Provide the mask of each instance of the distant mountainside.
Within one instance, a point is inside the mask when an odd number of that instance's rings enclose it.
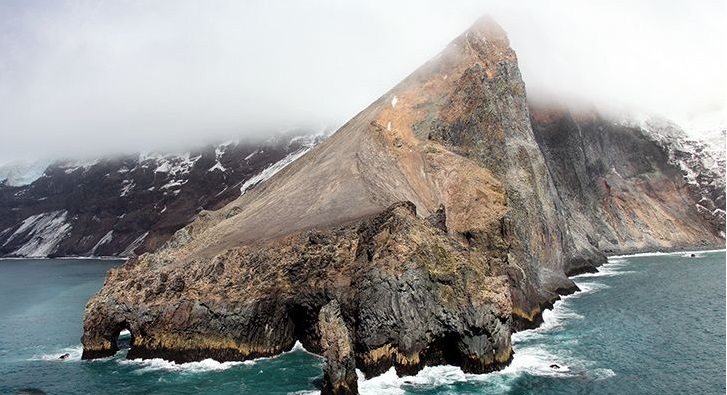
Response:
[[[101,291],[87,303],[82,341],[84,360],[112,356],[118,349],[116,338],[126,328],[133,334],[127,358],[162,358],[182,363],[210,358],[221,361],[242,360],[279,354],[300,341],[308,351],[324,355],[323,394],[357,394],[357,368],[370,378],[394,367],[399,375],[412,374],[428,365],[451,364],[476,374],[501,369],[513,360],[511,333],[541,324],[543,312],[561,296],[579,290],[568,275],[596,271],[610,253],[724,247],[724,172],[674,129],[624,123],[587,108],[578,110],[557,102],[529,103],[516,56],[503,29],[485,16],[437,55],[346,123],[335,134],[258,187],[215,211],[204,211],[153,253],[140,256],[111,271]]]
[[[284,134],[259,143],[230,142],[204,147],[181,154],[148,153],[83,162],[61,161],[24,166],[10,165],[0,171],[0,256],[50,257],[59,256],[131,256],[155,249],[167,241],[175,231],[191,222],[201,209],[213,210],[240,196],[241,192],[268,178],[322,140],[322,135],[308,135],[298,132]]]

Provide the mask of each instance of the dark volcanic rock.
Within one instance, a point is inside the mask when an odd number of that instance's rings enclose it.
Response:
[[[695,208],[703,197],[698,189],[691,188],[677,164],[671,159],[668,147],[639,126],[613,120],[601,115],[592,108],[572,109],[552,101],[548,103],[532,103],[530,112],[534,132],[556,186],[567,224],[575,244],[577,254],[570,256],[565,266],[567,274],[572,275],[591,270],[593,260],[601,260],[597,255],[583,253],[594,247],[604,254],[623,254],[641,251],[674,250],[690,246],[702,248],[725,246],[721,233],[725,222],[702,216]],[[717,184],[724,185],[724,173],[710,177]],[[702,168],[701,174],[711,174]]]
[[[351,335],[342,317],[340,306],[337,301],[333,300],[320,309],[318,327],[321,338],[321,348],[326,359],[324,370],[322,394],[329,395],[329,394],[344,395],[358,393],[357,377],[355,369],[355,359],[354,348]]]
[[[117,350],[115,340],[122,329],[129,329],[133,336],[128,358],[162,358],[182,362],[213,358],[221,361],[238,360],[274,355],[287,350],[299,339],[307,349],[329,357],[327,383],[335,392],[347,386],[352,392],[353,356],[357,367],[370,377],[394,366],[400,373],[414,373],[427,364],[457,364],[469,372],[487,372],[506,364],[512,356],[510,340],[510,303],[506,276],[502,274],[505,250],[473,254],[460,241],[445,234],[417,216],[413,204],[407,202],[394,205],[378,215],[347,226],[306,231],[265,243],[238,247],[218,256],[211,267],[205,261],[192,263],[181,273],[166,265],[160,255],[145,255],[111,272],[102,293],[89,301],[84,328],[84,359],[113,355]],[[174,276],[182,276],[185,282],[195,286],[173,290]]]

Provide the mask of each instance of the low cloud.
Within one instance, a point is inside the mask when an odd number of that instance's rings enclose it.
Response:
[[[174,149],[202,142],[227,138],[259,138],[290,127],[321,128],[342,124],[436,53],[482,14],[491,13],[509,33],[529,91],[564,93],[603,103],[636,106],[681,120],[724,110],[727,63],[725,56],[725,2],[719,1],[526,1],[513,3],[473,1],[360,1],[156,1],[102,2],[82,1],[17,1],[0,2],[0,162],[49,156],[100,155],[123,151]]]

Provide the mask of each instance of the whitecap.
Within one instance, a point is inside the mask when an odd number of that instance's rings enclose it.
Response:
[[[593,370],[590,375],[594,380],[601,380],[609,378],[616,376],[616,374],[613,370],[606,368],[599,368]]]
[[[359,392],[363,395],[369,394],[374,395],[402,395],[406,393],[401,387],[404,383],[405,377],[398,377],[393,367],[386,372],[378,376],[369,379],[365,379],[363,373],[359,370],[357,370]]]
[[[73,346],[66,347],[50,353],[39,355],[35,355],[28,360],[34,360],[55,361],[59,362],[80,361],[82,356],[83,348],[81,344]],[[68,358],[60,359],[61,355],[69,354]]]
[[[497,374],[512,376],[520,375],[526,373],[532,376],[541,376],[560,377],[573,376],[573,371],[570,365],[574,365],[574,361],[569,360],[567,356],[561,355],[557,355],[543,347],[537,346],[535,347],[527,347],[520,349],[515,348],[515,354],[511,364]],[[554,364],[558,364],[559,368],[550,368]]]
[[[631,271],[627,271],[621,270],[627,266],[627,260],[617,260],[613,261],[609,260],[609,263],[603,265],[598,268],[598,272],[594,273],[586,273],[578,275],[572,277],[574,280],[582,278],[603,277],[610,277],[625,274],[634,273]]]
[[[252,366],[262,361],[273,359],[286,354],[300,352],[304,352],[319,357],[319,356],[310,352],[303,347],[302,343],[297,340],[291,350],[287,351],[275,356],[267,357],[262,357],[249,360],[241,361],[219,362],[213,359],[205,359],[201,361],[184,363],[177,363],[159,358],[145,359],[119,360],[120,364],[140,366],[140,368],[135,372],[142,373],[153,371],[168,371],[194,373],[225,370],[238,365]]]
[[[196,373],[227,370],[232,367],[243,364],[245,362],[221,362],[211,359],[207,359],[197,362],[177,363],[159,358],[151,359],[134,359],[130,360],[122,359],[117,361],[121,365],[126,365],[139,368],[133,372],[140,374],[149,372],[162,371],[189,373]]]
[[[597,292],[601,290],[611,288],[607,285],[602,283],[592,282],[583,282],[575,281],[576,285],[580,288],[581,291],[567,296],[564,298],[576,298],[592,293]]]
[[[541,337],[548,333],[561,329],[564,324],[569,320],[578,319],[583,319],[582,315],[577,313],[569,307],[566,300],[558,301],[552,309],[543,311],[542,315],[543,323],[535,329],[522,331],[512,334],[512,341],[515,344]]]

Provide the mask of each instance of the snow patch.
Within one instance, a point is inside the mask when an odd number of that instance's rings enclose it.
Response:
[[[216,164],[209,169],[208,170],[209,172],[213,171],[218,170],[222,172],[226,171],[226,168],[221,164],[219,160],[215,163]]]
[[[105,234],[94,246],[89,252],[89,255],[95,255],[96,250],[101,246],[110,242],[113,238],[113,230],[111,230]]]
[[[66,223],[67,211],[63,210],[58,210],[31,216],[25,219],[20,226],[5,242],[3,246],[8,244],[12,241],[17,239],[24,240],[21,247],[10,254],[29,257],[46,257],[57,249],[59,243],[66,238],[71,229],[71,225]]]
[[[122,181],[122,185],[120,193],[120,196],[123,197],[129,195],[133,188],[134,188],[135,184],[132,180],[126,179]]]
[[[180,187],[188,182],[188,180],[184,179],[186,180],[172,180],[167,183],[168,184],[163,185],[160,189],[171,189]]]
[[[143,243],[144,239],[148,236],[149,232],[147,231],[138,237],[127,246],[127,248],[119,255],[124,256],[128,256],[132,255],[134,250]]]
[[[96,164],[101,160],[97,159],[93,160],[85,161],[63,161],[58,163],[58,167],[65,170],[63,171],[67,174],[70,174],[80,170],[84,172]]]
[[[398,100],[397,96],[394,96],[391,101],[391,104],[392,108],[395,108],[398,102]]]
[[[5,181],[6,185],[11,186],[22,186],[31,184],[38,179],[42,177],[49,164],[47,161],[39,161],[27,163],[25,162],[16,161],[0,166],[0,182]]]
[[[272,177],[288,165],[304,155],[306,153],[315,145],[323,134],[322,132],[318,134],[302,136],[291,139],[290,143],[296,142],[302,140],[302,148],[294,152],[289,154],[284,158],[277,162],[269,166],[256,175],[244,182],[240,188],[241,195],[244,195],[246,191],[258,184],[267,180]]]

